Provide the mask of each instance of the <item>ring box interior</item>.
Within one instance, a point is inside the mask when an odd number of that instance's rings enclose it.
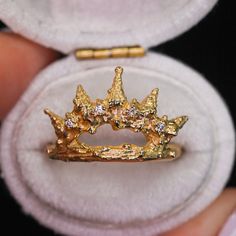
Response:
[[[54,62],[36,76],[29,87],[5,120],[2,127],[0,145],[1,166],[4,179],[12,194],[26,213],[31,215],[39,222],[57,232],[68,235],[150,235],[159,234],[178,226],[196,215],[207,206],[220,194],[230,174],[234,159],[234,130],[230,114],[223,100],[217,92],[202,75],[175,59],[162,54],[149,51],[150,46],[158,45],[180,35],[198,23],[215,6],[216,0],[181,0],[177,1],[165,0],[133,1],[93,1],[76,0],[67,1],[57,0],[42,1],[22,0],[0,1],[0,18],[12,30],[40,44],[54,49],[66,54],[64,58]],[[159,88],[158,105],[157,111],[160,116],[167,114],[171,118],[181,115],[187,115],[189,120],[174,141],[184,146],[185,152],[178,160],[170,162],[117,163],[81,162],[66,163],[49,159],[45,151],[46,144],[55,141],[56,137],[50,122],[43,112],[44,108],[49,107],[62,117],[68,111],[72,110],[76,87],[81,83],[92,99],[104,98],[114,76],[114,68],[120,64],[124,69],[123,78],[124,88],[129,101],[133,98],[141,100],[154,88]],[[124,58],[92,60],[75,60],[74,51],[80,48],[107,48],[140,45],[148,51],[143,58]],[[94,137],[87,135],[83,141],[94,144],[101,143],[106,144],[118,142],[137,143],[142,142],[143,137],[127,130],[114,131],[108,126],[104,126],[99,129]]]

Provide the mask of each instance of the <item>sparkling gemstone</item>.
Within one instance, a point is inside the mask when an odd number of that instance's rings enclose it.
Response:
[[[74,126],[74,124],[71,119],[69,119],[65,121],[66,126],[69,128],[73,128]]]
[[[100,104],[101,105],[97,105],[95,108],[95,112],[97,115],[101,115],[104,114],[105,111],[103,110],[105,110],[103,106]]]
[[[165,128],[165,124],[163,122],[159,122],[159,124],[158,122],[155,128],[155,130],[159,132],[159,133],[163,132],[163,131]]]
[[[128,111],[128,115],[131,116],[135,116],[137,113],[137,111],[135,107],[131,107]]]

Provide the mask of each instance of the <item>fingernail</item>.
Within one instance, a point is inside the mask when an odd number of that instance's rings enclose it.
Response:
[[[227,220],[219,234],[219,236],[236,236],[236,211],[235,211],[229,216],[228,220]]]

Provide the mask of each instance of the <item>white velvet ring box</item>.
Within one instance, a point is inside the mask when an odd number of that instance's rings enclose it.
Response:
[[[160,54],[149,52],[148,48],[153,45],[158,45],[179,35],[200,21],[211,9],[217,0],[157,0],[140,1],[128,0],[116,1],[50,0],[46,1],[20,0],[5,1],[0,0],[0,17],[12,30],[45,46],[53,48],[69,56],[52,64],[38,75],[3,123],[0,145],[1,151],[1,165],[3,176],[11,192],[26,213],[31,215],[41,223],[57,232],[68,235],[143,235],[155,235],[173,228],[193,217],[215,199],[222,190],[229,176],[234,158],[234,130],[229,113],[221,97],[203,77],[192,69],[176,60]],[[189,120],[178,136],[175,141],[185,146],[185,153],[179,160],[166,163],[153,162],[126,164],[128,163],[68,163],[50,160],[45,153],[45,144],[55,141],[55,134],[48,118],[42,111],[46,106],[61,115],[72,109],[72,102],[77,84],[82,84],[92,98],[103,98],[112,81],[114,69],[118,64],[124,67],[123,83],[128,98],[141,99],[157,86],[160,90],[158,101],[158,113],[162,115],[167,114],[171,117],[182,115],[189,115]],[[80,61],[76,60],[73,53],[75,49],[87,47],[95,48],[134,45],[138,44],[146,48],[148,53],[142,58],[92,60]],[[115,133],[105,126],[98,131],[97,138],[104,143],[124,138],[132,143],[136,137],[133,133],[127,131]],[[92,138],[87,136],[87,141]]]

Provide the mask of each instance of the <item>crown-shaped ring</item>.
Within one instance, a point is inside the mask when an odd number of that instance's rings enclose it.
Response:
[[[77,88],[76,96],[73,101],[74,105],[72,112],[67,112],[63,118],[47,109],[43,110],[50,118],[58,139],[55,144],[47,146],[47,151],[50,158],[66,161],[130,161],[163,160],[172,160],[180,156],[182,148],[178,145],[169,143],[172,137],[177,135],[180,128],[184,125],[188,118],[184,116],[169,120],[167,116],[157,117],[157,101],[158,89],[153,89],[150,94],[145,99],[140,102],[135,99],[128,101],[123,89],[122,79],[123,67],[116,67],[115,71],[115,75],[112,86],[109,90],[105,99],[97,99],[93,102],[80,84]],[[146,138],[146,144],[143,146],[138,146],[134,144],[123,144],[116,146],[91,146],[80,141],[80,136],[86,132],[94,134],[98,128],[105,124],[110,124],[114,130],[127,129],[136,132],[142,132]]]

